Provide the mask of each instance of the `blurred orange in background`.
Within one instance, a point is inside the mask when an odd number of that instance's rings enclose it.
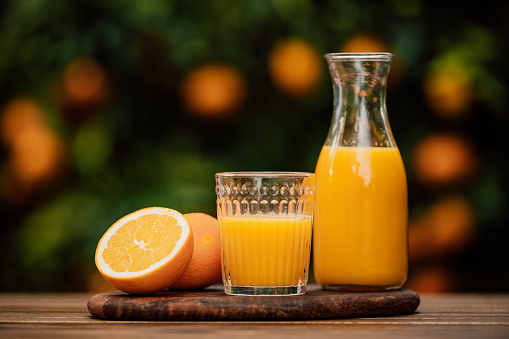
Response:
[[[476,233],[476,221],[473,208],[469,202],[462,196],[451,196],[440,199],[434,204],[422,215],[417,217],[410,221],[409,234],[410,259],[414,261],[443,257],[456,254],[465,249],[471,244]]]
[[[411,275],[405,286],[420,293],[435,294],[458,291],[462,283],[457,277],[457,273],[445,264],[438,263],[433,265],[416,268],[413,269],[414,274]]]
[[[268,60],[268,66],[270,75],[273,82],[279,90],[288,95],[296,98],[309,96],[315,91],[322,77],[322,72],[323,60],[317,49],[310,43],[302,39],[293,38],[280,41],[271,49]]]
[[[191,71],[183,80],[181,87],[182,98],[184,107],[194,116],[199,118],[212,119],[228,116],[240,108],[244,101],[247,93],[246,83],[244,77],[237,69],[232,66],[224,64],[207,64]]]
[[[447,267],[459,257],[473,245],[477,231],[477,223],[473,207],[464,197],[456,195],[442,198],[436,202],[421,215],[410,220],[409,229],[409,257],[411,264],[411,274],[406,286],[420,292],[430,292],[435,293],[452,291],[461,289],[463,283],[457,279],[457,271]]]
[[[471,179],[476,172],[478,167],[478,159],[472,146],[466,138],[451,132],[438,132],[428,136],[421,140],[414,150],[412,165],[416,177],[423,185],[445,185],[463,183]]]
[[[471,111],[474,93],[473,81],[467,72],[458,66],[453,67],[444,67],[429,71],[424,80],[424,92],[429,106],[433,113],[439,116],[447,119],[458,118]]]
[[[39,128],[45,124],[43,111],[36,102],[29,98],[22,97],[24,98],[16,98],[11,100],[4,108],[1,114],[1,134],[3,143],[8,147],[10,147],[15,138],[26,129],[33,128]]]
[[[65,147],[61,138],[47,123],[42,109],[34,100],[27,98],[18,98],[12,100],[3,110],[1,118],[1,127],[2,139],[8,150],[8,160],[1,183],[3,199],[10,203],[17,204],[25,204],[32,195],[44,190],[61,179],[66,167],[66,154]]]
[[[84,56],[72,60],[65,68],[60,76],[55,83],[53,90],[56,103],[63,114],[64,119],[74,124],[79,124],[91,120],[98,112],[107,103],[111,96],[111,87],[105,68],[91,57]]]

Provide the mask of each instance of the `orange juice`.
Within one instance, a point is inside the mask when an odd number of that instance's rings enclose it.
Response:
[[[313,261],[315,277],[318,283],[327,288],[353,288],[357,287],[396,288],[402,286],[406,279],[408,262],[407,217],[407,187],[404,166],[398,149],[386,147],[336,147],[324,146],[317,162],[314,220]]]
[[[236,286],[297,286],[306,284],[308,276],[311,243],[312,217],[262,216],[232,216],[219,218],[220,224],[220,233],[222,249],[221,253],[223,262],[223,275],[230,284]]]

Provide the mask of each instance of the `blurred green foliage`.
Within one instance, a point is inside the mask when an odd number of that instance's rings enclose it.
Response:
[[[460,4],[450,1],[395,0],[377,1],[330,0],[316,1],[305,0],[209,1],[118,0],[88,1],[13,0],[0,2],[0,104],[2,108],[17,97],[30,97],[41,106],[48,123],[64,142],[67,162],[61,180],[19,201],[2,191],[0,257],[2,264],[0,290],[86,290],[87,277],[95,271],[93,258],[97,241],[110,225],[125,214],[146,206],[166,206],[184,213],[197,211],[215,215],[214,172],[240,170],[283,170],[312,171],[327,133],[332,112],[332,93],[325,61],[317,91],[297,99],[284,94],[273,83],[267,66],[269,54],[277,42],[290,37],[297,37],[310,43],[321,53],[336,52],[357,33],[371,34],[387,44],[404,66],[398,85],[389,88],[388,107],[392,128],[407,167],[411,216],[418,215],[444,195],[459,194],[472,204],[476,218],[477,238],[462,252],[449,261],[461,282],[456,288],[464,290],[507,290],[509,279],[506,266],[509,217],[507,212],[509,163],[504,149],[508,128],[508,65],[509,7],[506,3]],[[414,148],[425,135],[451,130],[466,136],[474,145],[480,164],[477,176],[466,184],[450,184],[432,188],[419,182],[413,174],[412,159]],[[223,63],[239,69],[247,85],[247,99],[233,115],[217,119],[199,119],[183,108],[180,90],[183,79],[195,68],[207,63]],[[55,94],[56,84],[69,64],[81,57],[93,58],[106,71],[111,91],[110,99],[87,110],[63,110]],[[468,115],[455,119],[444,118],[432,113],[423,90],[426,77],[432,70],[457,66],[472,80],[474,89]],[[2,176],[6,181],[11,156],[8,144],[1,149]]]

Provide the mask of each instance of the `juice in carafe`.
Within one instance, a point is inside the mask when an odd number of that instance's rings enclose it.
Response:
[[[375,286],[382,289],[386,286],[400,287],[406,279],[408,262],[407,253],[407,191],[405,171],[398,148],[378,147],[339,147],[323,146],[316,168],[317,188],[315,195],[315,204],[314,219],[317,226],[314,230],[314,272],[316,281],[323,286],[339,285],[346,289],[352,289],[370,286]]]

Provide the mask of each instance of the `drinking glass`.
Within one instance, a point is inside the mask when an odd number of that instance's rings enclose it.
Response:
[[[305,293],[309,270],[313,215],[314,174],[301,172],[226,172],[216,174],[217,214],[219,223],[223,282],[226,294],[237,295],[296,295]]]

